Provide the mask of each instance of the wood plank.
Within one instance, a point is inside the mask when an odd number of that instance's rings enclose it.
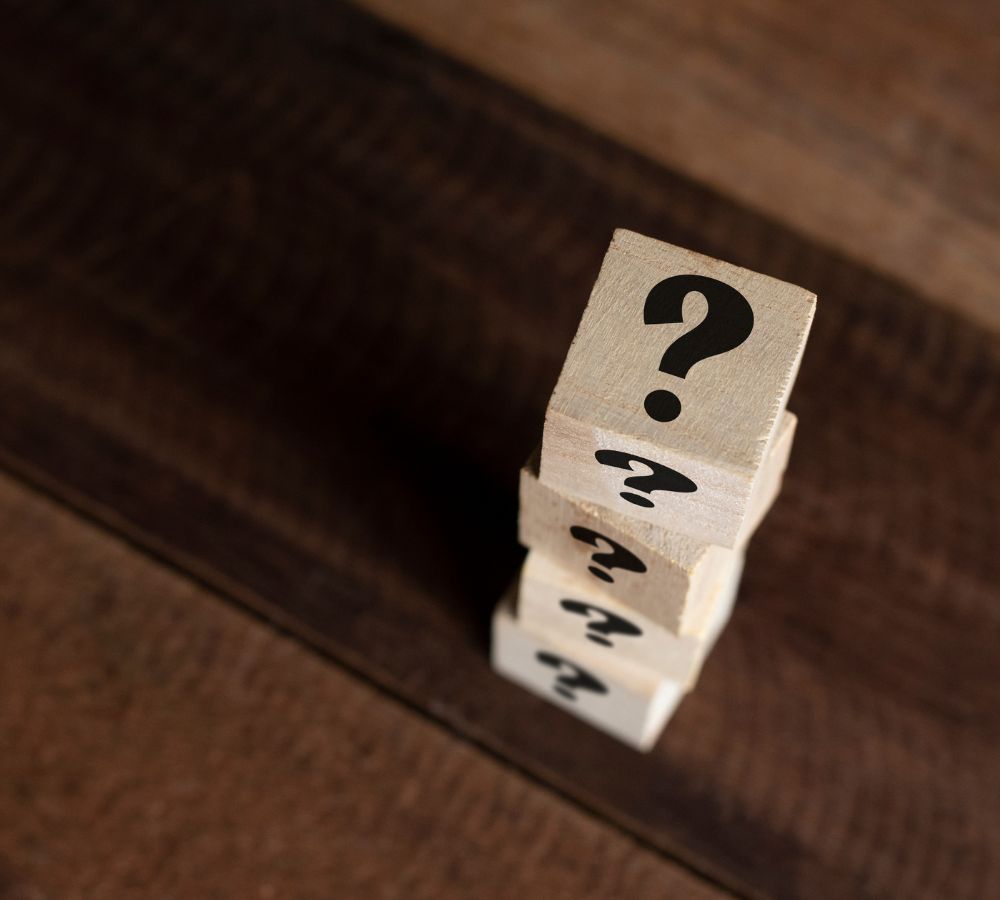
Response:
[[[0,30],[0,410],[0,456],[5,464],[284,624],[331,656],[671,854],[748,896],[981,898],[1000,892],[1000,812],[996,808],[998,716],[995,520],[1000,485],[987,477],[1000,450],[1000,348],[993,339],[898,287],[458,67],[391,30],[336,5],[198,4],[152,13],[142,4],[87,2],[17,6]],[[659,748],[643,759],[492,676],[485,659],[489,613],[519,563],[515,535],[517,470],[537,442],[543,409],[608,239],[619,224],[812,288],[822,300],[792,404],[801,421],[785,490],[754,542],[734,619]]]
[[[728,0],[710,5],[631,0],[611,4],[570,0],[508,0],[471,4],[453,0],[357,0],[364,6],[475,66],[616,139],[908,284],[915,292],[1000,329],[1000,264],[995,249],[1000,242],[1000,120],[995,103],[1000,7],[985,0],[958,3],[894,2],[872,5],[861,0]]]
[[[160,896],[213,898],[344,897],[681,897],[704,900],[727,896],[347,673],[220,602],[208,592],[11,481],[0,476],[0,729],[6,738],[0,760],[0,891],[5,897],[82,896],[101,898]]]

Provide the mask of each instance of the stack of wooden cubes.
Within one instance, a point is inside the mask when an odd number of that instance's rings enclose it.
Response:
[[[778,494],[795,433],[796,418],[785,409],[813,317],[816,296],[793,285],[621,229],[614,236],[546,413],[542,444],[521,472],[519,537],[529,551],[517,584],[498,606],[493,621],[493,665],[500,673],[640,750],[652,746],[684,694],[694,686],[703,662],[730,615],[739,583],[746,544]]]

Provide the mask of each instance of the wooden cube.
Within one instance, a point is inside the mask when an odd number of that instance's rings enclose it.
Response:
[[[734,604],[742,568],[742,556],[736,555],[714,583],[696,621],[688,634],[676,635],[624,604],[595,590],[592,585],[569,573],[535,550],[528,555],[521,573],[517,603],[517,618],[524,626],[572,641],[578,661],[586,664],[600,664],[607,660],[631,663],[650,669],[690,689],[695,682],[702,663],[730,616]]]
[[[611,244],[547,410],[540,467],[541,481],[559,491],[707,542],[732,547],[738,543],[752,512],[750,499],[771,448],[796,375],[815,308],[815,295],[791,284],[620,229]]]
[[[523,545],[538,551],[608,595],[674,633],[690,633],[698,620],[700,609],[718,578],[730,568],[738,551],[717,546],[610,511],[552,489],[538,477],[537,453],[521,471],[519,539]],[[740,547],[767,512],[778,493],[790,453],[796,426],[796,417],[787,411],[754,491],[740,541]]]
[[[514,617],[512,592],[497,606],[492,623],[492,665],[498,673],[625,743],[642,750],[648,750],[656,740],[665,724],[684,695],[684,684],[658,675],[652,670],[620,664],[611,659],[598,664],[582,661],[577,648],[550,633],[527,626]]]

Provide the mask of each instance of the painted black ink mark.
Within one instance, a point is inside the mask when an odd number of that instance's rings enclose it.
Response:
[[[697,292],[704,296],[708,304],[707,315],[696,327],[680,336],[669,345],[660,362],[659,371],[684,378],[696,363],[736,348],[748,338],[754,328],[754,313],[746,298],[730,285],[707,276],[687,274],[674,276],[659,282],[648,293],[644,306],[644,324],[649,325],[683,322],[683,302],[688,293]],[[681,411],[681,402],[675,394],[666,390],[656,390],[646,396],[644,406],[647,414],[656,421],[667,422],[677,418]]]
[[[608,583],[614,583],[614,578],[609,571],[613,569],[621,569],[638,573],[646,572],[646,566],[637,556],[617,542],[597,532],[583,526],[575,525],[570,527],[570,533],[575,539],[599,549],[601,541],[611,548],[611,552],[595,552],[590,559],[595,564],[588,567],[589,571],[596,577]]]
[[[632,463],[638,463],[649,468],[652,474],[634,476],[626,479],[624,485],[647,494],[657,491],[665,491],[687,493],[697,491],[697,485],[687,477],[664,465],[629,453],[611,450],[598,450],[594,456],[600,464],[622,469],[632,470]],[[650,508],[655,505],[651,499],[631,492],[624,491],[619,495],[628,502],[641,507]]]
[[[556,669],[559,674],[553,687],[554,691],[561,696],[571,701],[575,701],[577,697],[573,690],[589,691],[598,694],[608,694],[608,688],[600,681],[587,671],[557,655],[546,651],[536,651],[536,658],[540,663]],[[568,670],[569,674],[563,673],[563,669]]]
[[[563,609],[570,613],[581,615],[589,619],[592,614],[603,618],[588,621],[586,637],[593,642],[608,647],[614,646],[608,635],[620,635],[630,637],[636,637],[641,636],[643,632],[638,626],[619,616],[593,604],[571,599],[564,599],[559,602]]]

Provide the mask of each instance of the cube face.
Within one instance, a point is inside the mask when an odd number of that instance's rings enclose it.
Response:
[[[554,491],[539,480],[533,465],[522,468],[519,526],[519,540],[525,546],[538,550],[607,595],[626,601],[635,609],[662,627],[675,632],[682,631],[699,599],[707,595],[713,575],[735,551],[712,546],[678,534],[643,534],[630,520]]]
[[[640,750],[650,747],[686,690],[694,686],[705,659],[733,611],[746,543],[778,494],[796,430],[796,418],[785,409],[814,313],[815,296],[801,288],[620,229],[612,241],[546,413],[542,447],[521,471],[519,539],[530,550],[516,588],[500,603],[493,621],[493,664],[499,673]]]
[[[683,684],[609,662],[599,665],[583,663],[573,646],[563,642],[546,632],[537,631],[514,617],[511,598],[507,597],[497,608],[493,616],[492,663],[497,672],[544,699],[551,702],[619,740],[641,750],[650,748],[685,693]]]
[[[556,491],[537,477],[537,457],[533,457],[521,472],[519,539],[525,546],[537,550],[605,594],[624,603],[674,633],[687,633],[717,578],[729,568],[738,551],[714,545],[619,514]],[[782,417],[779,432],[749,499],[749,513],[737,543],[742,544],[770,508],[778,492],[791,450],[797,419],[787,412]]]
[[[541,463],[541,479],[554,488],[620,512],[718,544],[733,547],[745,527],[754,482],[771,447],[797,370],[815,307],[815,296],[799,287],[619,229],[612,242],[547,411]],[[676,402],[661,402],[669,394]]]
[[[736,547],[748,514],[752,480],[749,474],[722,471],[677,461],[672,453],[551,411],[546,416],[540,474],[542,480],[559,491],[607,508],[621,516],[634,518],[665,529],[681,530],[688,536],[700,541],[727,547]],[[695,485],[695,490],[674,490],[678,475],[685,479],[684,486]],[[688,474],[682,474],[676,466],[683,466]]]
[[[736,555],[715,580],[692,634],[676,635],[624,604],[593,589],[590,584],[572,576],[536,551],[531,551],[522,569],[517,605],[518,618],[527,626],[562,637],[573,644],[576,658],[585,665],[610,661],[641,666],[690,688],[695,682],[702,663],[732,611],[743,559]]]

